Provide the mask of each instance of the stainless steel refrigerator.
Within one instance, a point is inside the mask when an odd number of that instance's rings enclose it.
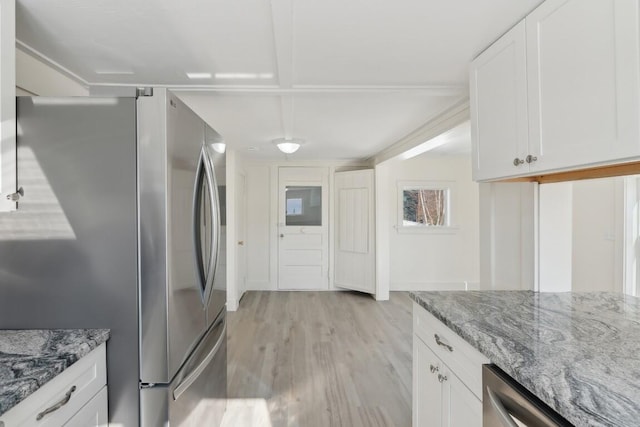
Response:
[[[18,185],[25,190],[17,211],[0,214],[0,328],[111,328],[107,357],[110,424],[117,427],[144,426],[218,426],[226,405],[226,292],[224,188],[225,156],[213,149],[223,139],[171,92],[157,88],[151,96],[124,98],[65,98],[19,97],[17,102],[18,128]]]

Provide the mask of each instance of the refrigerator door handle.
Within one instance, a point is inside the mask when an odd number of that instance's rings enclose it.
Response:
[[[207,149],[207,145],[202,147],[202,155],[205,174],[209,188],[209,193],[211,208],[211,247],[208,268],[208,274],[205,281],[204,300],[205,305],[207,304],[213,289],[219,251],[220,241],[220,213],[218,199],[218,191],[213,162],[212,158]]]
[[[200,196],[201,198],[202,187],[204,184],[203,178],[204,170],[204,154],[201,150],[196,171],[196,177],[194,185],[194,189],[192,205],[192,224],[193,240],[195,255],[196,269],[196,273],[200,286],[201,295],[204,302],[204,296],[206,288],[206,284],[205,269],[202,251],[201,210],[202,209]]]
[[[183,393],[195,382],[216,355],[226,338],[227,324],[224,317],[219,321],[223,322],[223,328],[220,335],[217,340],[216,343],[209,352],[195,368],[189,373],[186,376],[174,389],[172,393],[174,400],[178,400]],[[211,328],[215,329],[217,325]]]

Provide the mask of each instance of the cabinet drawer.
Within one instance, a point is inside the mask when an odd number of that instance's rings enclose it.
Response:
[[[21,426],[56,427],[64,425],[106,385],[106,344],[103,344],[79,360],[6,413],[0,419],[0,427],[17,427]],[[65,400],[70,392],[70,397],[67,402],[56,410],[45,415],[37,421],[38,414]]]
[[[487,358],[463,339],[419,305],[414,302],[413,307],[413,331],[460,379],[478,398],[482,400],[482,365],[491,362]]]

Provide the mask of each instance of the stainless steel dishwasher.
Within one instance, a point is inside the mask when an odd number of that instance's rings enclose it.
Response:
[[[493,365],[483,365],[483,427],[572,427],[572,425],[535,396],[497,367]]]

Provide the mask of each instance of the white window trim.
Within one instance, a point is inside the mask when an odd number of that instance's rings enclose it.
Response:
[[[450,234],[457,233],[459,229],[457,225],[457,183],[454,181],[445,181],[432,180],[428,181],[397,181],[397,221],[395,228],[398,233],[417,234],[423,233],[432,234]],[[403,190],[415,190],[417,189],[446,189],[448,193],[447,218],[447,225],[443,226],[408,226],[404,225],[404,209]]]

